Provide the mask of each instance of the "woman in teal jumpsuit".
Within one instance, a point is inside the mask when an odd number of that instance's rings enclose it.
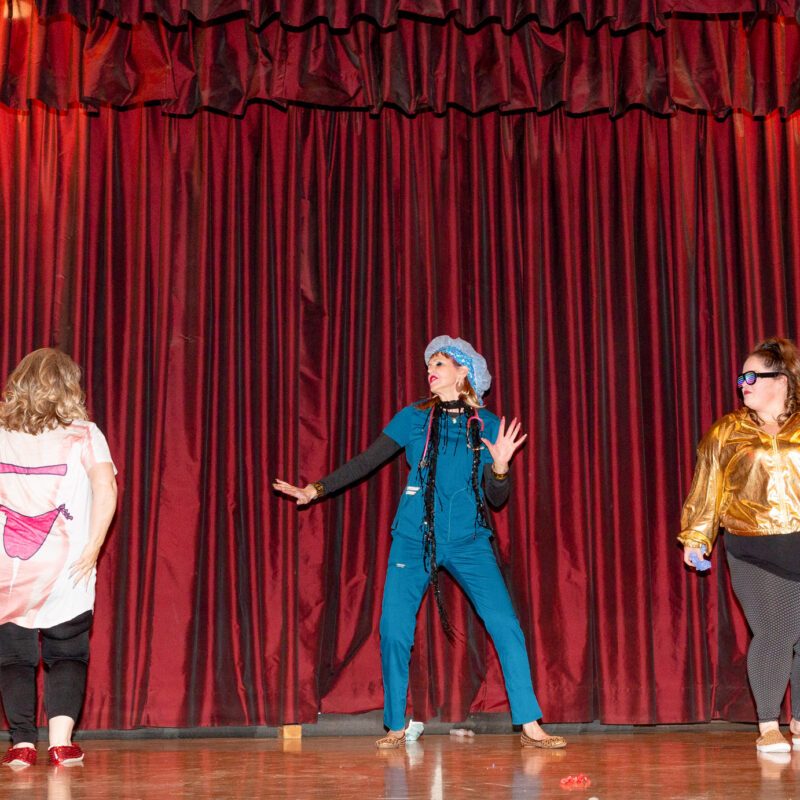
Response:
[[[370,447],[325,478],[301,488],[276,479],[273,488],[295,497],[299,506],[354,483],[403,449],[411,471],[392,526],[393,539],[384,590],[380,628],[382,668],[385,694],[384,722],[389,734],[376,742],[382,750],[403,745],[410,653],[414,639],[417,610],[430,583],[447,633],[452,633],[438,588],[438,568],[445,568],[466,591],[495,644],[503,672],[514,724],[523,725],[522,747],[560,748],[567,744],[562,737],[548,735],[537,722],[542,714],[533,690],[525,641],[489,541],[491,531],[484,500],[499,506],[508,498],[510,460],[525,438],[516,419],[509,424],[483,408],[480,400],[492,381],[483,358],[464,340],[439,336],[425,350],[431,398],[400,410]]]

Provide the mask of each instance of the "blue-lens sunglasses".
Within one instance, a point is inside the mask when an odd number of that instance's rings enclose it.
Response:
[[[778,372],[762,372],[748,371],[737,376],[737,387],[741,388],[744,384],[751,385],[755,384],[757,378],[774,378],[786,373]]]

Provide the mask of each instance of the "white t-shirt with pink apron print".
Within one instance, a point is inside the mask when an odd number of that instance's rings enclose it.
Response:
[[[93,422],[75,421],[71,425],[33,435],[0,428],[0,612],[0,624],[11,622],[26,628],[48,628],[69,620],[94,608],[96,570],[92,573],[87,586],[84,579],[76,586],[69,576],[70,567],[79,557],[88,541],[92,498],[89,470],[98,463],[113,463],[106,438]]]

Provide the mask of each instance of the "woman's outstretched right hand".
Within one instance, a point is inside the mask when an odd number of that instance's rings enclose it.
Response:
[[[272,488],[279,492],[283,493],[295,498],[297,505],[304,505],[313,501],[318,495],[317,489],[310,483],[303,488],[298,487],[279,479],[275,479],[272,484]]]

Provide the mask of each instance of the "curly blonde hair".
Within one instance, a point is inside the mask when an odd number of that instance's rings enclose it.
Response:
[[[0,426],[11,431],[20,431],[35,435],[49,429],[68,426],[73,420],[88,420],[88,414],[85,405],[85,395],[80,385],[81,369],[68,355],[55,349],[41,348],[26,355],[10,375],[2,394],[3,401],[0,405]]]

